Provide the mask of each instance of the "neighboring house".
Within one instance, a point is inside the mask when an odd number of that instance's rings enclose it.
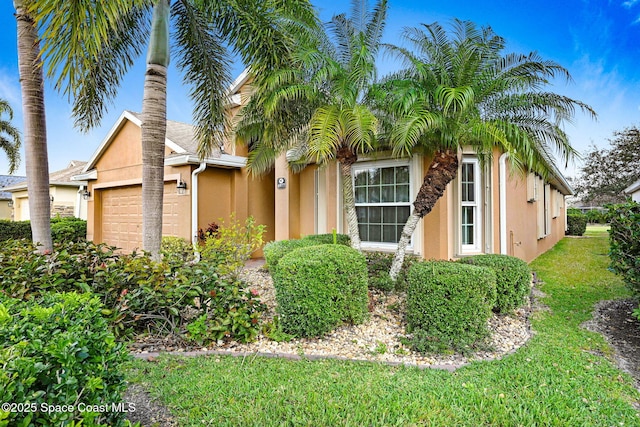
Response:
[[[633,201],[640,203],[640,180],[638,180],[624,190],[624,193],[630,196]]]
[[[4,191],[4,187],[6,187],[23,181],[27,178],[23,176],[5,175],[0,175],[0,219],[12,219],[13,209],[13,204],[12,200],[11,193],[7,191]]]
[[[259,178],[251,178],[246,171],[246,149],[229,143],[223,147],[222,154],[201,161],[196,154],[193,126],[168,120],[167,125],[165,172],[165,193],[163,234],[194,239],[198,229],[227,218],[234,212],[240,222],[250,215],[267,227],[266,241],[294,238],[316,233],[347,232],[343,211],[339,169],[335,163],[323,168],[311,164],[298,174],[289,171],[284,155],[279,159],[271,173]],[[448,259],[479,253],[505,253],[529,261],[550,248],[563,237],[566,227],[565,196],[572,194],[570,186],[556,169],[547,183],[535,175],[521,178],[509,171],[507,156],[496,152],[490,164],[482,166],[473,152],[462,152],[459,176],[449,187],[432,212],[421,221],[413,237],[410,250],[426,258]],[[141,246],[141,197],[142,168],[140,115],[125,110],[82,171],[75,179],[87,181],[90,194],[88,209],[88,239],[115,245],[128,252]],[[390,250],[394,248],[430,160],[419,155],[411,159],[395,159],[378,156],[374,159],[362,159],[353,166],[354,185],[363,249]],[[235,115],[251,93],[248,76],[244,72],[230,89],[230,114]]]
[[[49,192],[51,200],[51,216],[70,217],[74,216],[83,219],[87,219],[87,201],[83,198],[83,194],[86,189],[86,182],[74,180],[71,180],[71,177],[81,172],[86,164],[86,162],[74,160],[70,162],[67,168],[50,173],[49,178]],[[13,205],[13,221],[30,220],[29,207],[29,200],[26,181],[24,177],[20,182],[14,184],[6,187],[3,190],[11,193],[11,197]]]

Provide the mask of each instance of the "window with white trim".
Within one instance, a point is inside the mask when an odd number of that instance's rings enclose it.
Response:
[[[383,162],[359,163],[353,166],[352,171],[356,209],[358,218],[360,237],[363,243],[375,246],[395,246],[399,240],[404,226],[410,214],[411,208],[411,179],[409,161],[385,161]]]
[[[460,248],[462,253],[480,252],[482,249],[482,218],[481,189],[482,191],[480,165],[478,158],[463,158],[460,168],[459,177],[460,211],[459,218]]]

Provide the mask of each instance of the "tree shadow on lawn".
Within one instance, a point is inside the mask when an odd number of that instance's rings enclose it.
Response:
[[[621,299],[617,300],[600,301],[596,305],[593,314],[593,319],[583,323],[583,327],[590,331],[602,334],[614,351],[614,357],[619,368],[630,374],[634,378],[636,387],[640,390],[640,322],[633,316],[633,312],[638,306],[638,301],[634,299]]]

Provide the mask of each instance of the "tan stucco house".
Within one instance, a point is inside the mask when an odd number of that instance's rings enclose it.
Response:
[[[74,160],[70,162],[67,168],[53,172],[49,174],[49,193],[51,200],[51,217],[76,217],[82,219],[87,219],[87,201],[83,197],[83,193],[86,188],[86,182],[82,181],[72,180],[71,178],[81,172],[87,162]],[[29,201],[26,178],[19,182],[6,187],[2,190],[11,193],[12,217],[14,221],[30,220],[29,207]]]
[[[11,220],[13,215],[13,204],[11,192],[4,191],[4,187],[5,187],[22,182],[26,180],[26,177],[22,176],[6,175],[0,175],[0,219],[5,220]]]
[[[165,144],[165,192],[163,234],[193,239],[199,229],[235,213],[240,221],[250,215],[267,227],[266,241],[294,238],[316,233],[347,232],[342,205],[340,174],[336,163],[322,168],[310,164],[298,175],[288,170],[285,156],[279,159],[271,173],[259,178],[250,177],[246,171],[247,149],[226,143],[220,155],[200,161],[197,155],[193,126],[168,120]],[[478,253],[505,253],[529,261],[550,248],[563,237],[566,227],[565,196],[572,193],[570,186],[557,170],[547,182],[534,175],[523,178],[509,172],[509,157],[496,152],[491,163],[483,167],[473,152],[462,151],[459,175],[432,211],[420,224],[413,237],[410,250],[427,258],[448,259]],[[90,196],[88,202],[88,239],[113,245],[128,251],[141,247],[141,184],[142,180],[141,123],[139,114],[125,110],[84,168],[74,179],[86,181]],[[411,159],[378,158],[362,159],[353,166],[354,185],[363,248],[373,250],[393,250],[430,160],[419,155]],[[231,115],[235,115],[250,95],[249,78],[244,72],[229,90]]]

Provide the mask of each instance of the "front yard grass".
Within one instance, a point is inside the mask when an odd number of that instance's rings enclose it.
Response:
[[[583,330],[579,325],[590,318],[594,304],[599,300],[628,297],[629,293],[619,279],[608,271],[608,245],[606,229],[589,228],[586,238],[566,238],[530,265],[543,282],[539,287],[547,295],[541,300],[550,310],[536,312],[531,322],[536,335],[523,348],[499,361],[473,363],[454,372],[408,367],[395,367],[374,363],[335,361],[296,361],[255,357],[160,357],[153,362],[135,361],[128,372],[129,380],[143,385],[173,412],[181,426],[416,426],[640,426],[640,419],[634,407],[640,397],[629,376],[618,370],[610,360],[611,350],[600,335]]]

